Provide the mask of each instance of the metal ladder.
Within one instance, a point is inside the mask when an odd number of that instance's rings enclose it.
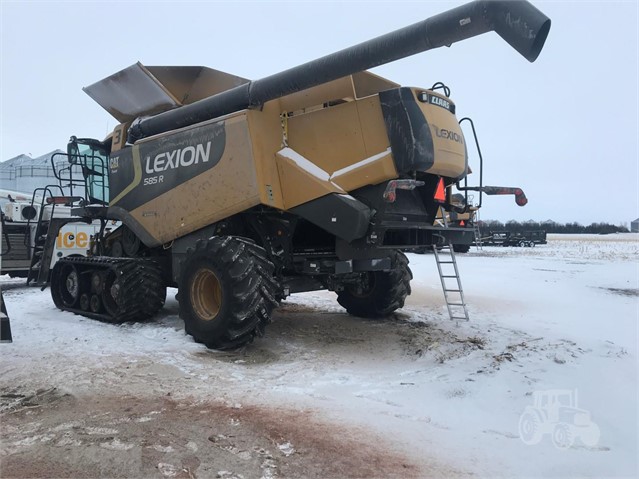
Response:
[[[437,246],[433,244],[433,249],[448,311],[450,319],[458,321],[461,320],[469,321],[469,315],[465,301],[457,264],[452,244],[444,245],[439,251]]]
[[[472,217],[472,221],[474,237],[474,244],[478,250],[483,250],[483,244],[481,236],[481,233],[479,225],[480,221],[480,215],[479,210],[480,209],[476,208]]]
[[[482,244],[481,234],[478,222],[476,221],[473,226],[475,242],[475,245],[478,250],[482,250],[483,248],[483,242]]]

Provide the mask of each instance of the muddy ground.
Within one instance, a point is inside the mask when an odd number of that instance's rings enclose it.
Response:
[[[375,437],[364,431],[316,421],[311,412],[253,407],[235,407],[208,402],[176,401],[169,396],[154,398],[123,396],[75,397],[53,389],[22,397],[18,394],[3,393],[2,400],[19,402],[2,416],[2,460],[0,473],[3,478],[64,477],[169,477],[184,478],[207,477],[223,478],[328,477],[418,477],[422,472],[412,459],[384,448],[383,438]]]
[[[384,321],[366,321],[311,304],[284,303],[278,310],[266,337],[232,353],[211,351],[184,336],[175,301],[170,298],[160,317],[150,323],[113,326],[58,312],[69,321],[53,338],[41,337],[42,343],[56,342],[59,350],[24,351],[26,364],[4,364],[4,376],[0,384],[0,406],[2,426],[0,450],[0,476],[4,478],[71,477],[280,478],[363,478],[390,477],[405,478],[455,474],[461,472],[431,459],[412,457],[392,439],[374,430],[329,418],[312,406],[272,406],[260,399],[262,387],[277,390],[284,386],[289,370],[316,376],[357,363],[369,366],[382,357],[393,357],[410,364],[438,340],[454,343],[454,336],[439,329],[428,331],[425,323],[411,323],[402,313]],[[4,290],[9,303],[15,304],[48,294],[12,283]],[[116,340],[93,337],[93,330],[102,335],[123,332],[135,351],[104,351]],[[473,344],[460,342],[452,349],[459,354]],[[24,366],[32,368],[32,373],[25,375]],[[18,333],[18,345],[26,339]],[[173,351],[174,345],[187,351]],[[327,399],[310,393],[316,399]]]

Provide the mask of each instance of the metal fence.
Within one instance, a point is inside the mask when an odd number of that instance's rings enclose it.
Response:
[[[4,180],[9,181],[21,177],[55,177],[51,167],[41,166],[17,166],[8,168],[0,169],[0,181]]]

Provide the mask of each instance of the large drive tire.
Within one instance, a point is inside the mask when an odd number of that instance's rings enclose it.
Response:
[[[180,317],[184,320],[186,333],[191,335],[196,342],[200,342],[213,349],[232,349],[251,342],[255,336],[262,336],[266,325],[270,320],[271,311],[277,306],[278,285],[273,276],[274,266],[267,258],[264,250],[250,241],[235,237],[215,237],[208,240],[199,240],[194,248],[188,248],[185,260],[181,263],[179,289]]]
[[[343,290],[338,293],[338,303],[346,309],[349,314],[367,318],[378,318],[388,316],[396,310],[404,306],[405,299],[411,292],[410,281],[413,276],[408,264],[408,259],[403,253],[396,251],[391,254],[391,262],[392,266],[390,271],[375,271],[362,274],[360,285],[347,284]]]

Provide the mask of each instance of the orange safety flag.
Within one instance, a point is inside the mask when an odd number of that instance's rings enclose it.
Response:
[[[440,179],[435,192],[434,197],[435,200],[441,202],[445,202],[446,200],[446,195],[445,191],[443,178],[440,178]]]

